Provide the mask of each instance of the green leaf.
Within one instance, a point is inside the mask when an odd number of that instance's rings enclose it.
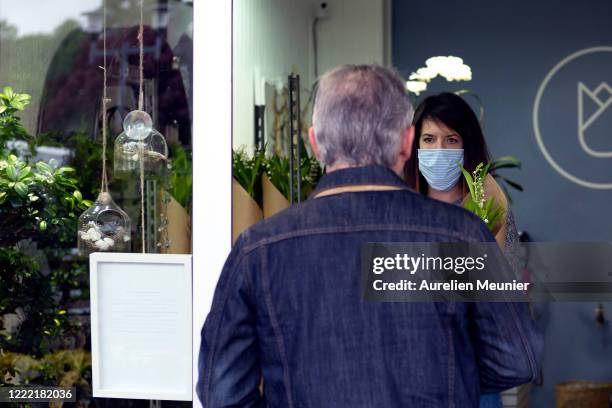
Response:
[[[61,174],[73,172],[76,170],[72,168],[64,166],[65,167],[61,167],[54,173],[57,174]]]
[[[71,209],[74,209],[75,207],[75,203],[74,198],[70,196],[66,196],[65,198],[64,196],[64,200],[69,204]]]
[[[469,211],[474,213],[477,214],[477,210],[476,203],[473,203],[475,202],[471,200],[467,200],[464,205],[464,208]]]
[[[73,192],[73,196],[79,201],[82,201],[82,195],[80,191],[76,190]]]
[[[46,163],[41,161],[36,163],[36,168],[40,171],[45,173],[52,174],[53,173],[53,169]]]
[[[16,94],[14,98],[14,100],[21,102],[25,104],[28,104],[31,100],[32,99],[31,95],[27,94]]]
[[[28,192],[28,187],[22,182],[16,182],[13,188],[19,195],[23,197],[27,196]]]
[[[475,198],[474,183],[472,176],[470,174],[463,166],[459,165],[459,167],[460,167],[469,189],[471,197],[474,199]]]
[[[501,208],[496,208],[496,209],[492,211],[492,213],[488,215],[488,226],[490,230],[493,230],[498,221],[505,213],[505,211]]]
[[[6,169],[7,176],[8,176],[10,180],[17,181],[19,180],[19,173],[13,164],[9,164]]]
[[[517,164],[508,162],[493,162],[493,163],[490,169],[491,172],[504,168],[521,168],[521,163]]]
[[[39,225],[39,229],[42,231],[45,231],[47,228],[47,222],[43,220],[44,221],[40,221]]]
[[[512,164],[516,167],[521,167],[521,163],[522,164],[520,160],[513,156],[503,156],[492,160],[493,166],[494,169],[498,163],[502,164]]]
[[[12,87],[8,86],[5,86],[3,90],[4,97],[8,99],[12,99],[14,94]]]
[[[522,192],[524,190],[522,186],[522,185],[515,181],[504,176],[498,175],[496,177],[502,180],[510,186],[515,189]]]
[[[490,161],[487,165],[482,168],[480,174],[482,179],[484,180],[484,179],[488,173],[489,169],[491,165]]]
[[[492,207],[494,203],[494,201],[493,197],[491,197],[487,199],[484,206],[485,214],[488,214],[491,210]]]
[[[24,179],[30,174],[31,168],[30,166],[26,166],[20,170],[18,177],[19,180],[23,180]]]

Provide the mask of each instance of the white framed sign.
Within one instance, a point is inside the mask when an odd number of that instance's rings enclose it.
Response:
[[[192,395],[192,255],[110,253],[92,253],[90,257],[91,324],[93,395],[99,397],[191,401]]]

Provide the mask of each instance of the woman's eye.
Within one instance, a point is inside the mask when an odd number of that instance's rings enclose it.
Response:
[[[432,143],[433,141],[433,137],[430,136],[426,136],[423,138],[423,142],[426,143]]]
[[[454,144],[458,143],[458,139],[454,138],[448,138],[447,140],[449,144]]]

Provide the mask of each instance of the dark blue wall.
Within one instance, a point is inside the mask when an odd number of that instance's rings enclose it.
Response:
[[[578,51],[597,46],[612,46],[612,2],[608,0],[581,2],[564,0],[546,1],[485,2],[472,0],[456,1],[416,1],[394,0],[392,12],[392,62],[405,77],[421,66],[428,57],[438,55],[459,55],[473,69],[473,81],[466,83],[450,83],[435,78],[426,94],[446,90],[470,89],[482,99],[485,109],[484,130],[493,156],[514,155],[523,161],[523,170],[506,173],[524,185],[525,193],[514,193],[514,210],[519,228],[528,231],[535,241],[589,241],[612,240],[612,188],[596,189],[580,185],[565,178],[545,159],[534,134],[533,113],[536,94],[547,74],[564,58]],[[612,51],[587,54],[568,63],[554,75],[543,92],[538,116],[543,143],[557,164],[574,176],[595,183],[612,183],[612,157],[600,158],[591,156],[582,149],[578,141],[577,98],[579,81],[592,90],[604,81],[612,87]],[[551,304],[542,309],[541,321],[546,328],[547,344],[544,373],[545,384],[533,391],[533,407],[554,407],[554,384],[560,381],[580,378],[612,381],[612,329],[609,324],[602,328],[595,325],[594,303],[575,304]],[[612,105],[584,132],[588,144],[597,151],[612,151]],[[592,115],[597,107],[591,98],[585,97],[585,117]],[[604,103],[609,95],[605,89],[598,96]],[[612,305],[606,304],[607,317],[612,320]]]

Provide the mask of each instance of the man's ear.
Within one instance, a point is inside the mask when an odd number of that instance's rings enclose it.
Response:
[[[308,131],[309,142],[313,152],[318,161],[322,162],[321,161],[320,153],[318,145],[316,139],[314,131],[314,128],[311,126]]]
[[[412,152],[412,148],[414,140],[415,134],[415,130],[414,126],[410,126],[410,127],[406,129],[403,135],[402,140],[400,152],[400,157],[405,161],[409,160],[411,156]]]

